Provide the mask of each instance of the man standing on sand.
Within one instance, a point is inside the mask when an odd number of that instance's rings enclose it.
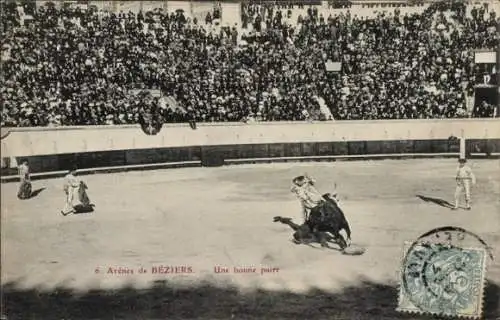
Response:
[[[30,174],[29,170],[28,161],[24,160],[20,166],[18,168],[18,172],[20,179],[20,183],[17,195],[19,199],[27,199],[31,197],[32,187],[30,179]]]
[[[470,201],[471,203],[471,196],[470,194],[471,184],[474,185],[476,184],[476,178],[471,169],[466,163],[466,159],[462,158],[459,161],[459,165],[457,169],[456,180],[457,184],[455,194],[455,205],[452,210],[458,210],[460,197],[465,192],[466,207],[466,211],[471,209]]]
[[[66,201],[63,209],[61,210],[61,214],[65,216],[71,213],[75,213],[74,205],[74,201],[78,199],[78,192],[80,185],[80,180],[76,176],[76,168],[73,168],[64,178],[64,182],[63,189],[66,195]]]

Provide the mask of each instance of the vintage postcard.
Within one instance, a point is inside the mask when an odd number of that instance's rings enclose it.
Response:
[[[479,319],[500,320],[500,2],[496,0],[387,0],[97,1],[1,1],[1,73],[1,320],[172,319]]]

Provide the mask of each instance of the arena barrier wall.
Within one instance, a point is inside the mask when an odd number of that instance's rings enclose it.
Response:
[[[33,172],[46,176],[50,172],[63,172],[74,165],[85,171],[111,170],[112,168],[133,169],[165,167],[189,165],[218,166],[225,164],[248,162],[297,161],[380,158],[447,156],[459,156],[459,141],[450,141],[449,136],[466,137],[466,152],[494,155],[500,152],[500,119],[461,119],[457,120],[404,120],[374,121],[310,122],[237,123],[198,124],[194,131],[188,124],[165,125],[157,135],[149,136],[143,133],[139,126],[99,126],[44,128],[15,128],[2,133],[1,145],[2,159],[2,181],[8,179],[20,159],[28,159]]]

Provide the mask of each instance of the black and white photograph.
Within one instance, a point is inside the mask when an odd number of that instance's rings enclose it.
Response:
[[[500,0],[242,0],[72,1],[0,0],[1,206],[0,320],[277,319],[387,320],[392,319],[500,319]]]

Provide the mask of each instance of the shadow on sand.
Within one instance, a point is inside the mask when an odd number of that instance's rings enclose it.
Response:
[[[44,187],[37,189],[30,192],[29,189],[23,188],[23,190],[18,191],[17,195],[18,199],[22,200],[26,200],[34,198],[40,194],[40,193],[46,189],[47,188]],[[30,194],[27,194],[28,193]]]
[[[450,209],[454,207],[454,205],[447,201],[439,198],[434,198],[421,195],[416,195],[418,198],[426,202],[430,202],[446,208],[450,208]]]
[[[47,188],[43,187],[41,188],[39,188],[31,192],[30,197],[28,198],[33,198],[37,196],[43,191]]]
[[[74,208],[75,212],[73,213],[74,215],[91,213],[95,211],[94,210],[95,205],[93,204],[89,204],[91,205],[85,205],[87,206],[82,205],[78,205],[74,206]]]
[[[59,288],[46,293],[35,289],[17,289],[16,283],[9,283],[3,286],[3,312],[7,319],[179,319],[292,319],[429,319],[432,317],[402,314],[395,311],[398,293],[397,286],[379,284],[366,280],[361,280],[359,285],[344,288],[342,291],[333,293],[315,289],[303,294],[294,293],[286,291],[272,291],[260,290],[243,293],[233,287],[215,287],[207,282],[191,288],[177,287],[166,281],[156,281],[150,288],[142,290],[128,287],[110,291],[94,290],[78,295],[69,289]],[[485,296],[484,317],[492,320],[499,315],[500,288],[497,284],[488,283]]]

